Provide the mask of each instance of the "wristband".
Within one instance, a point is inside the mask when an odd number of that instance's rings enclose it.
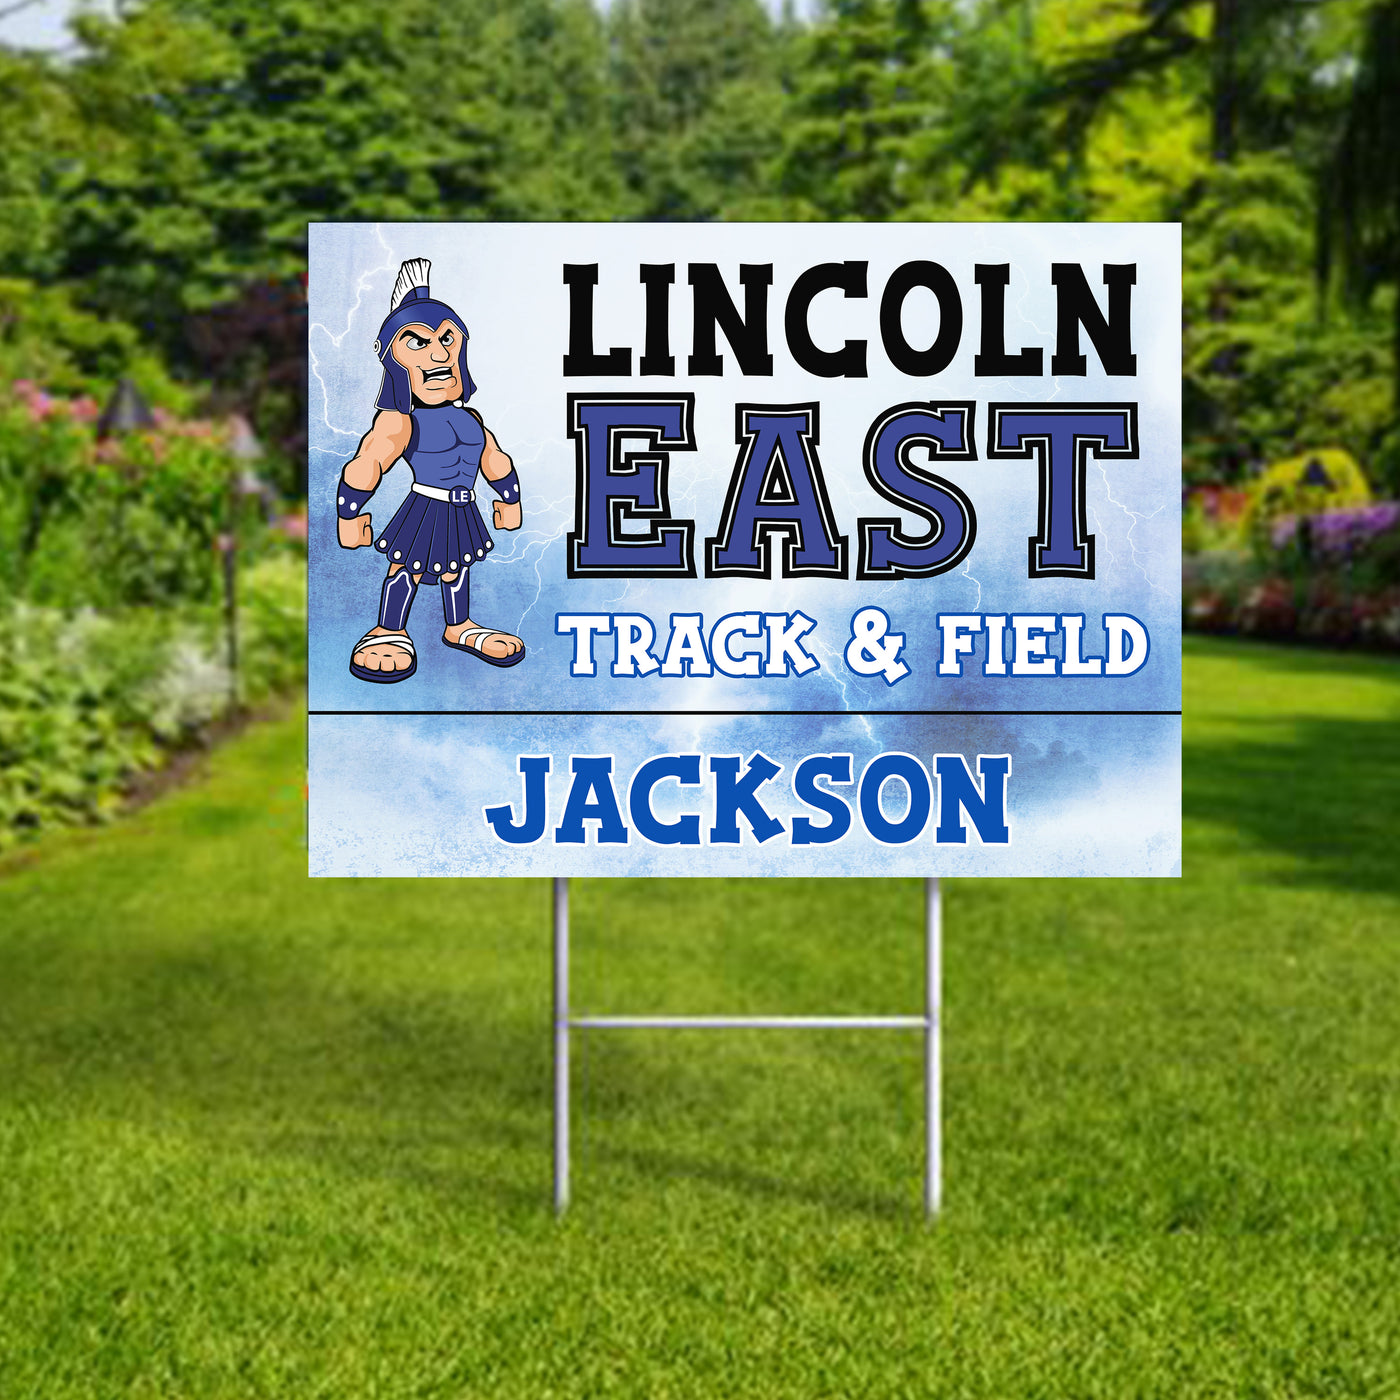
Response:
[[[337,490],[337,511],[341,519],[355,519],[378,487],[367,490],[350,486],[346,481],[344,471],[342,471]]]
[[[503,502],[518,503],[520,499],[520,484],[516,473],[513,467],[506,475],[496,480],[489,480],[489,484]]]

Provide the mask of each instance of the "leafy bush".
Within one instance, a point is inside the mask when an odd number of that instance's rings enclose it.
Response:
[[[1365,474],[1352,456],[1341,448],[1325,448],[1303,453],[1274,463],[1249,483],[1242,525],[1247,534],[1254,534],[1281,518],[1368,504],[1371,493]]]
[[[98,818],[111,809],[135,772],[153,766],[229,709],[231,703],[218,546],[237,535],[241,697],[248,702],[298,682],[305,670],[304,558],[298,546],[274,536],[245,500],[243,475],[222,424],[176,417],[158,405],[151,429],[97,441],[98,400],[90,391],[55,395],[21,378],[0,391],[0,597],[13,601],[0,609],[6,646],[0,649],[0,847],[26,830]],[[91,333],[92,366],[116,365],[129,340],[120,328],[102,330],[80,314],[68,327],[57,305],[56,344],[80,341],[79,330]],[[72,389],[90,382],[62,355],[42,364]],[[0,326],[4,325],[5,287],[0,283]]]
[[[306,572],[304,556],[290,549],[263,558],[239,577],[240,683],[244,701],[254,701],[302,683],[306,678],[307,646]]]
[[[106,615],[87,609],[74,612],[20,602],[0,617],[7,645],[0,649],[0,849],[43,827],[98,821],[118,807],[123,792],[136,772],[158,766],[228,708],[230,691],[221,609],[215,605],[190,605],[176,609],[133,608]],[[290,548],[263,558],[240,576],[240,696],[252,704],[304,678],[306,646],[303,561]]]
[[[210,599],[215,582],[215,539],[227,523],[236,463],[228,450],[226,429],[207,421],[174,419],[158,409],[155,428],[100,442],[96,438],[97,402],[89,396],[57,398],[20,379],[0,396],[0,586],[10,595],[53,606],[112,606]]]
[[[124,321],[99,316],[78,306],[65,287],[42,287],[18,278],[0,278],[0,381],[21,380],[41,384],[54,394],[103,401],[121,377],[132,379],[148,402],[174,413],[188,414],[193,408],[194,392],[170,378],[157,351],[142,343],[137,331]]]
[[[1182,551],[1189,555],[1238,548],[1243,540],[1242,520],[1249,501],[1248,493],[1242,489],[1224,486],[1218,483],[1207,483],[1193,488],[1187,493],[1183,504],[1182,525]]]

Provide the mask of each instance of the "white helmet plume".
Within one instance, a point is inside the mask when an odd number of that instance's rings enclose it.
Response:
[[[412,290],[420,289],[426,298],[428,291],[431,262],[423,257],[403,262],[391,297],[390,313],[396,310]]]

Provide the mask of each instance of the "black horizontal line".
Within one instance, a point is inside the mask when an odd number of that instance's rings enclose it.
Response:
[[[369,709],[310,709],[309,716],[368,716],[531,717],[640,717],[655,718],[667,716],[700,717],[738,717],[749,718],[837,716],[860,717],[1001,716],[1182,716],[1182,710],[1152,709],[1111,710],[1067,709],[1018,710],[968,709],[872,710],[670,710],[613,710],[609,709],[533,710],[520,709],[500,710],[469,709],[447,710]]]

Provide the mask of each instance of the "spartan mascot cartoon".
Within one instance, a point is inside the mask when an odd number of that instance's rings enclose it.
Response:
[[[430,261],[418,258],[403,263],[375,347],[384,369],[374,422],[343,471],[337,492],[339,544],[347,550],[372,545],[389,561],[377,622],[355,646],[349,670],[367,682],[392,683],[412,677],[418,665],[414,645],[405,629],[420,582],[440,583],[445,621],[443,643],[497,667],[511,667],[524,659],[525,645],[515,634],[473,623],[468,607],[470,570],[494,549],[476,501],[477,472],[495,491],[494,522],[497,529],[517,530],[521,523],[520,486],[512,464],[474,410],[465,407],[476,388],[463,362],[467,333],[463,318],[429,294]],[[376,539],[366,507],[383,476],[401,458],[414,476],[408,496]]]

